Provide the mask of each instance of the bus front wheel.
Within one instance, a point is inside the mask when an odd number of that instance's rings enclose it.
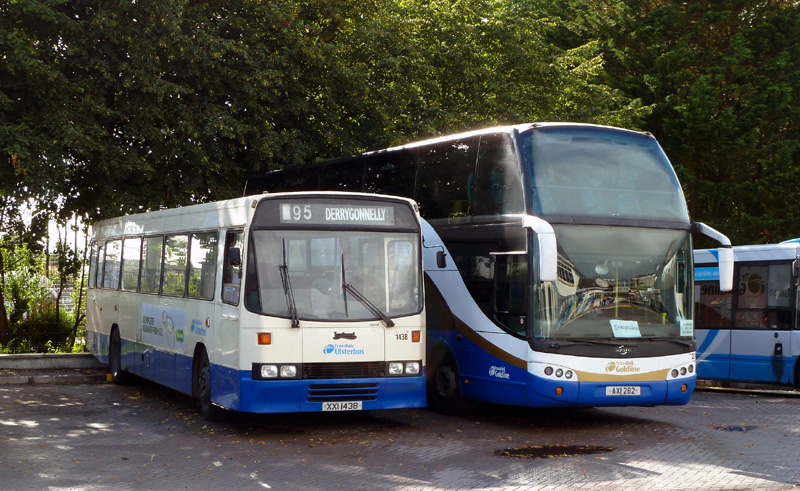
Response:
[[[428,385],[428,401],[430,406],[435,410],[443,414],[458,415],[466,413],[470,407],[469,401],[462,396],[459,381],[459,377],[456,365],[452,358],[448,356],[434,365],[431,382]]]
[[[224,409],[214,404],[211,400],[211,388],[210,365],[206,351],[202,350],[199,357],[196,373],[195,382],[197,403],[198,403],[202,416],[209,421],[218,421],[224,417]]]

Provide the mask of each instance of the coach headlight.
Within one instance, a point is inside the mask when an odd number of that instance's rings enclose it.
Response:
[[[418,375],[420,372],[420,363],[418,362],[406,362],[405,365],[405,373],[408,375]]]
[[[280,376],[283,378],[295,378],[297,374],[297,367],[294,365],[284,365],[280,367]]]
[[[260,370],[261,378],[278,378],[278,367],[275,365],[262,365]]]

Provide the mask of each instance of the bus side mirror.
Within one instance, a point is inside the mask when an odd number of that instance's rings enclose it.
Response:
[[[699,222],[692,222],[691,227],[691,233],[699,233],[719,242],[718,254],[719,272],[720,290],[724,292],[732,291],[733,285],[734,256],[730,241],[726,236],[709,226]]]
[[[236,247],[232,247],[228,249],[228,260],[230,265],[235,266],[241,266],[241,253],[240,248]]]

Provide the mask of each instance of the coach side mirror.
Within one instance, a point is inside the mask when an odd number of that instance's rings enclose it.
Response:
[[[718,255],[720,290],[724,292],[732,291],[733,285],[734,255],[730,241],[725,235],[710,227],[700,222],[692,222],[691,227],[691,233],[699,233],[719,242]]]
[[[553,227],[546,221],[538,217],[525,215],[523,219],[523,226],[532,230],[535,234],[536,246],[538,250],[538,258],[539,280],[542,282],[552,282],[557,280],[557,274],[558,254],[557,241]]]
[[[230,265],[235,266],[241,266],[241,252],[239,247],[232,247],[228,249],[228,260]]]
[[[445,268],[446,264],[446,255],[444,251],[443,250],[439,250],[436,254],[436,259],[437,267],[440,268]]]

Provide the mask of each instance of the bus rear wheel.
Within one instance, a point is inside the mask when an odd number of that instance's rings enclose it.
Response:
[[[109,343],[109,366],[112,376],[113,383],[120,385],[124,385],[129,382],[129,378],[128,373],[122,370],[121,365],[121,343],[119,333],[119,331],[115,328],[112,332]]]
[[[224,409],[214,404],[211,400],[211,388],[210,365],[206,351],[202,350],[199,356],[195,379],[196,395],[198,405],[201,413],[204,418],[209,421],[220,421],[225,415]]]
[[[468,400],[462,396],[460,387],[458,371],[452,357],[448,357],[438,362],[434,367],[431,381],[428,385],[428,401],[430,406],[436,411],[444,414],[455,415],[460,415],[465,413],[469,410],[471,405]]]

